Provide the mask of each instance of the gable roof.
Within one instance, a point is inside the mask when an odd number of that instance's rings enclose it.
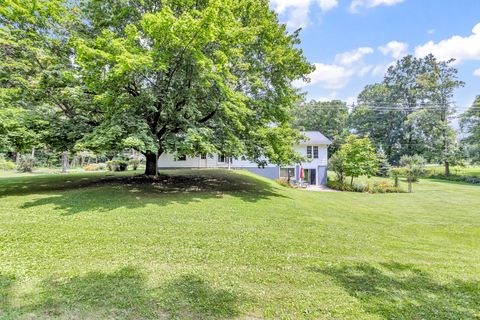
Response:
[[[302,134],[307,137],[307,140],[303,141],[306,143],[313,144],[328,145],[332,144],[332,141],[330,140],[321,133],[317,131],[301,131],[301,135]]]

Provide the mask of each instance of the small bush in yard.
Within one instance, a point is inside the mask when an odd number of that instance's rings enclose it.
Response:
[[[32,172],[35,164],[35,158],[30,156],[22,156],[19,161],[17,167],[17,171],[25,173],[28,172]]]
[[[126,171],[126,170],[128,166],[128,162],[123,160],[113,160],[111,161],[107,161],[106,164],[109,171]]]
[[[15,163],[4,158],[0,156],[0,170],[14,170],[16,167]]]
[[[129,161],[129,165],[131,166],[133,170],[137,170],[140,164],[141,160],[139,159],[130,159]]]
[[[82,168],[86,171],[96,171],[98,170],[98,166],[94,164],[90,164],[85,166]]]
[[[362,183],[355,183],[351,185],[347,183],[338,181],[328,181],[327,186],[332,189],[342,191],[352,192],[377,193],[404,193],[404,190],[389,183],[385,182],[370,182],[366,184]]]
[[[274,180],[280,185],[286,187],[292,188],[293,186],[285,179],[276,179],[278,180]]]

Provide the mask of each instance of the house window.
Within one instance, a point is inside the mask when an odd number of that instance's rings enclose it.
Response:
[[[226,158],[225,155],[218,155],[218,162],[221,163],[225,163]]]
[[[312,146],[307,146],[307,158],[310,158],[311,160],[312,156]]]
[[[186,161],[186,155],[179,155],[177,159],[177,161]]]
[[[313,157],[314,159],[318,159],[319,157],[319,151],[318,146],[313,146]]]
[[[280,171],[280,178],[284,179],[288,179],[294,177],[295,175],[295,173],[294,168],[281,168]]]
[[[202,154],[201,157],[202,161],[203,160],[207,159],[207,155],[206,154]]]

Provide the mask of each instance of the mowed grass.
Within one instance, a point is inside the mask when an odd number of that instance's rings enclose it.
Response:
[[[392,194],[322,193],[284,188],[271,181],[247,173],[219,171],[171,171],[159,181],[144,182],[128,177],[131,173],[107,177],[105,173],[33,176],[0,178],[0,319],[220,319],[237,318],[332,319],[480,319],[480,186],[425,179],[414,187],[414,194]]]
[[[450,169],[452,175],[467,176],[476,177],[480,177],[480,166],[452,166]],[[442,166],[427,166],[427,171],[433,174],[443,174],[444,172],[444,167]]]

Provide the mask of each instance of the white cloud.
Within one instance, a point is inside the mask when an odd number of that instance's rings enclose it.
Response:
[[[436,30],[434,29],[429,29],[428,31],[427,29],[427,34],[431,35],[435,34]]]
[[[480,78],[480,68],[479,68],[475,70],[473,74],[475,76],[479,76]]]
[[[302,28],[307,27],[310,23],[309,15],[311,6],[315,4],[324,12],[328,11],[338,6],[338,0],[270,0],[270,2],[275,11],[280,15],[285,14],[287,17],[287,25],[291,28]]]
[[[397,41],[391,41],[385,45],[378,48],[384,55],[388,55],[392,57],[397,60],[398,59],[402,58],[404,56],[408,53],[408,44],[406,43],[401,42]]]
[[[310,83],[306,83],[301,81],[297,81],[293,84],[298,87],[304,87],[310,85],[317,85],[324,89],[335,90],[340,90],[346,86],[350,78],[354,73],[353,69],[346,68],[342,66],[331,64],[315,63],[315,70],[309,75]]]
[[[300,80],[294,82],[294,86],[299,87],[304,87],[312,85],[315,85],[323,89],[333,90],[333,92],[330,98],[334,98],[337,90],[343,89],[348,83],[353,76],[357,76],[362,77],[372,72],[373,66],[367,65],[362,61],[363,57],[374,52],[373,48],[366,47],[362,47],[346,52],[340,53],[335,56],[334,62],[330,64],[322,63],[315,63],[315,71],[309,75],[310,82],[304,82]]]
[[[367,54],[371,54],[375,51],[372,48],[368,47],[362,47],[357,49],[339,54],[337,54],[335,58],[335,62],[340,64],[343,65],[350,65],[359,61]]]
[[[371,8],[382,5],[390,6],[405,1],[403,0],[353,0],[351,3],[349,8],[350,12],[354,13],[358,12],[358,9],[362,7],[369,8]]]
[[[447,60],[453,58],[457,59],[456,63],[466,60],[480,60],[480,22],[472,29],[472,35],[464,37],[457,35],[445,40],[435,43],[432,40],[415,48],[415,55],[418,57],[423,57],[431,53],[441,60]]]

